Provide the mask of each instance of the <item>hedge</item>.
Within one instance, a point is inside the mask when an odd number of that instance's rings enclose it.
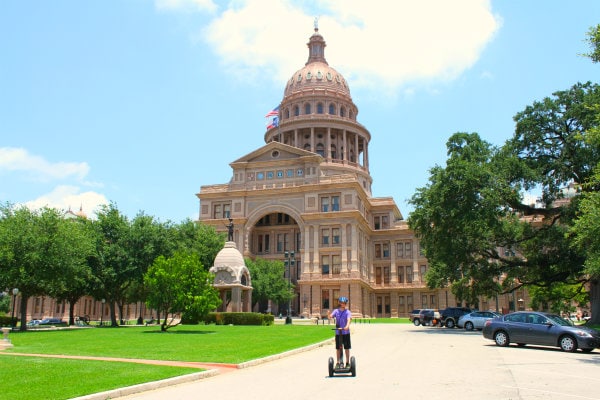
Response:
[[[209,314],[203,321],[207,324],[213,323],[219,325],[274,325],[274,316],[270,314],[253,313],[243,312],[214,312]]]

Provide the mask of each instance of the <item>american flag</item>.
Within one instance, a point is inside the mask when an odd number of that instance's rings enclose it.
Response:
[[[272,110],[268,112],[265,116],[265,118],[271,117],[274,116],[278,116],[279,114],[279,105]]]

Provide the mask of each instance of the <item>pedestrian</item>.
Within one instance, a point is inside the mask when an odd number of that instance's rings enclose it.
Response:
[[[338,298],[338,308],[334,310],[329,314],[329,318],[335,318],[336,323],[335,336],[335,346],[337,353],[337,363],[336,368],[344,368],[342,350],[345,350],[346,363],[345,368],[350,368],[350,351],[351,347],[350,330],[350,325],[352,317],[350,310],[347,309],[348,302],[348,298],[343,296]]]

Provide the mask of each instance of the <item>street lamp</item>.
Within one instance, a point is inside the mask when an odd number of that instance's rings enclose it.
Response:
[[[101,317],[100,326],[103,326],[103,317],[104,309],[104,305],[106,301],[104,298],[101,301],[102,305],[101,310]]]
[[[291,290],[291,269],[295,264],[295,255],[294,251],[286,251],[284,252],[285,262],[285,266],[287,267],[288,271],[288,286]],[[285,323],[288,324],[292,324],[291,311],[291,296],[288,301],[288,310]]]
[[[13,329],[17,326],[16,325],[14,318],[15,312],[16,298],[19,292],[19,290],[18,288],[14,288],[12,291],[13,297],[13,304],[11,318],[12,327]]]

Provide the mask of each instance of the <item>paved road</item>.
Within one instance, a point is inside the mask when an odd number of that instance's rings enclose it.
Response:
[[[311,396],[378,400],[403,398],[418,399],[561,399],[600,399],[600,349],[588,354],[578,352],[572,354],[549,348],[519,347],[500,348],[482,337],[480,332],[466,332],[461,330],[396,324],[357,325],[352,328],[353,354],[357,361],[357,377],[328,376],[327,359],[334,354],[333,344],[273,361],[200,380],[145,392],[120,398],[130,400],[147,400],[217,398],[221,400],[258,399],[305,399]]]

